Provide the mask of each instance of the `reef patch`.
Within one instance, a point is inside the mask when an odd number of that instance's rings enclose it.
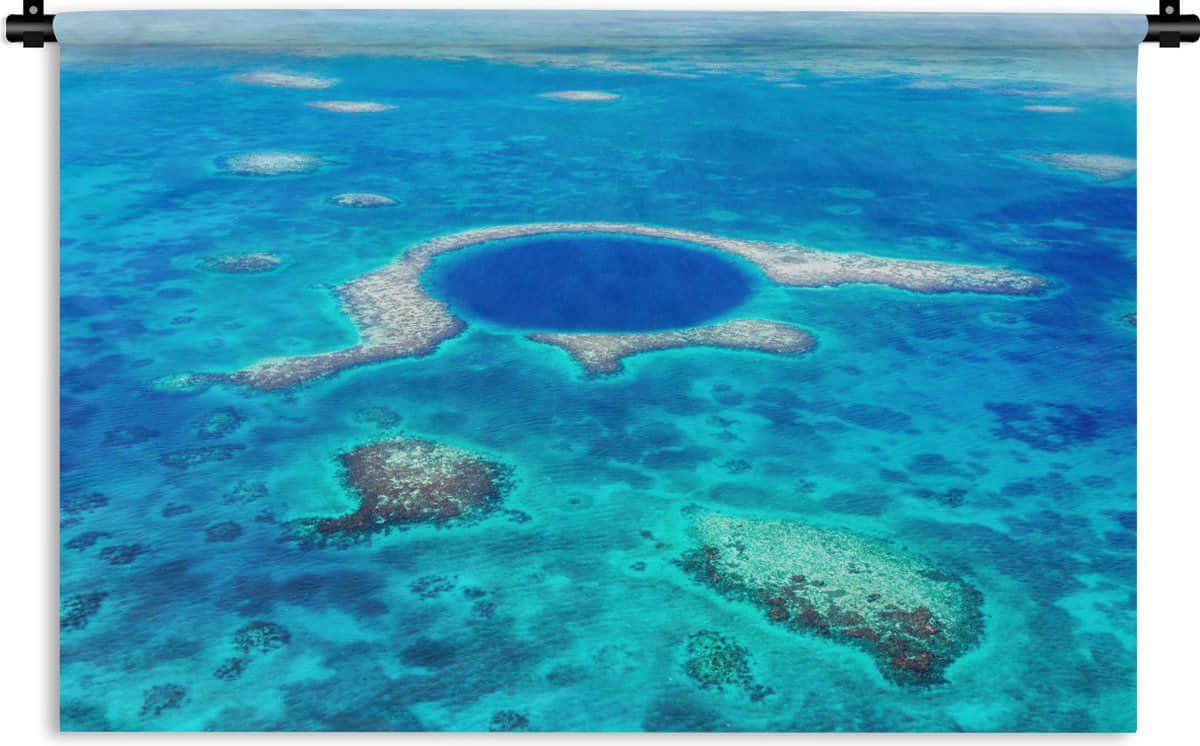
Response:
[[[143,704],[140,711],[141,717],[156,717],[168,710],[179,708],[186,697],[187,689],[182,685],[171,683],[152,686],[143,693]]]
[[[372,535],[418,524],[441,525],[478,519],[499,507],[511,484],[510,469],[466,450],[425,440],[401,438],[365,444],[341,456],[345,482],[360,502],[354,513],[331,518],[308,519],[294,523],[295,536],[301,543],[320,546],[330,544],[342,546],[369,539]]]
[[[611,102],[619,99],[620,95],[612,92],[593,90],[562,90],[539,94],[540,98],[553,100],[573,102]]]
[[[236,631],[233,637],[233,646],[244,655],[269,653],[279,649],[290,643],[291,639],[290,631],[276,623],[267,621],[255,621],[247,624]]]
[[[91,619],[99,610],[107,594],[103,592],[89,592],[91,593],[76,594],[65,599],[61,602],[60,617],[60,630],[80,630],[86,628]]]
[[[331,203],[339,206],[355,208],[377,208],[395,205],[396,201],[388,196],[370,193],[341,193],[330,198]]]
[[[327,163],[319,157],[306,154],[275,151],[258,152],[233,155],[219,160],[218,164],[222,169],[234,174],[266,176],[311,173]]]
[[[244,423],[244,417],[235,409],[231,407],[222,407],[211,412],[201,419],[196,435],[200,439],[214,439],[221,438],[237,430]]]
[[[712,630],[701,630],[688,636],[684,672],[702,688],[723,691],[726,685],[744,689],[752,701],[760,701],[774,691],[756,682],[751,672],[749,651],[732,639]]]
[[[365,101],[330,100],[324,101],[308,102],[308,106],[330,112],[341,113],[376,113],[395,109],[395,106],[377,102]]]
[[[672,331],[641,333],[540,333],[527,335],[530,340],[559,347],[565,350],[591,374],[611,374],[621,372],[626,357],[650,351],[699,346],[758,351],[782,355],[803,353],[815,346],[815,339],[811,334],[790,325],[758,319],[741,319],[717,324]]]
[[[694,580],[730,599],[758,606],[771,622],[861,649],[871,655],[887,680],[906,685],[928,685],[943,682],[945,669],[979,640],[983,630],[980,593],[962,579],[946,574],[919,557],[885,543],[846,531],[786,520],[747,519],[689,509],[692,515],[688,534],[695,544],[675,562]]]
[[[235,274],[268,272],[277,268],[283,263],[281,257],[265,252],[251,252],[253,253],[219,255],[206,259],[201,265],[205,270]]]
[[[967,292],[991,294],[1028,295],[1039,293],[1046,283],[1039,277],[999,268],[920,260],[883,258],[861,254],[824,252],[793,244],[728,238],[699,232],[628,223],[566,222],[495,226],[441,236],[413,246],[387,266],[359,277],[335,289],[344,310],[359,329],[359,343],[343,349],[318,354],[264,359],[227,376],[234,383],[263,390],[283,389],[360,365],[430,354],[440,343],[459,334],[466,325],[449,311],[447,304],[427,294],[420,278],[437,255],[488,242],[537,235],[584,233],[621,234],[678,241],[736,255],[752,263],[776,284],[800,287],[822,287],[856,283],[875,284],[924,293]]]
[[[1076,153],[1051,153],[1027,155],[1022,157],[1062,170],[1081,173],[1100,181],[1115,181],[1131,175],[1136,171],[1136,159],[1108,154]]]
[[[323,89],[333,86],[337,81],[331,78],[309,75],[270,71],[252,71],[234,76],[233,80],[238,83],[268,87],[313,90]]]

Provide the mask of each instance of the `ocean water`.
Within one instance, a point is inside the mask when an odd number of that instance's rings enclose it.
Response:
[[[1006,20],[1030,45],[953,48],[934,28],[978,29],[959,17],[881,19],[896,47],[789,46],[789,32],[820,40],[831,16],[638,16],[436,15],[373,16],[384,39],[417,33],[423,44],[323,48],[267,33],[260,43],[107,45],[114,38],[156,42],[190,21],[168,14],[59,15],[62,42],[61,305],[61,721],[63,730],[1131,730],[1136,726],[1135,181],[1131,168],[1103,169],[1095,156],[1135,157],[1136,28],[1130,18],[1077,18],[1048,30],[1043,20]],[[936,685],[893,683],[863,650],[773,624],[757,607],[717,595],[676,564],[688,544],[681,518],[692,508],[750,518],[784,518],[882,540],[973,586],[982,598],[983,634]],[[228,373],[267,357],[321,352],[354,344],[357,332],[331,290],[438,236],[491,225],[566,220],[641,223],[846,252],[1002,266],[1046,278],[1039,296],[918,293],[878,286],[780,287],[740,259],[681,245],[623,237],[505,241],[439,257],[422,280],[468,323],[429,355],[361,367],[279,392],[222,384],[170,391],[161,380],[189,372]],[[413,437],[464,449],[512,469],[503,509],[478,521],[414,526],[346,547],[305,545],[288,537],[291,522],[352,512],[357,502],[338,457],[368,442]],[[562,350],[525,339],[531,329],[640,330],[751,316],[793,324],[815,335],[815,349],[795,357],[696,347],[637,354],[618,375],[590,376]],[[735,686],[705,686],[687,673],[688,641],[709,632],[738,642],[761,698]],[[230,173],[225,158],[270,150],[322,158],[312,171],[264,176]],[[270,87],[238,81],[259,70],[337,81],[325,89]],[[217,272],[211,258],[262,252],[282,259],[267,272]],[[358,29],[358,14],[273,16],[324,33]],[[306,105],[327,100],[374,101],[393,109],[341,114]],[[385,194],[394,206],[344,208],[334,194]],[[613,92],[615,100],[575,101],[543,97],[549,91]],[[258,622],[268,641],[243,647],[237,632]],[[1087,154],[1085,171],[1039,156]],[[559,23],[585,37],[552,44]]]
[[[427,272],[426,288],[459,315],[493,322],[515,330],[649,331],[693,326],[719,318],[747,301],[755,279],[753,265],[728,260],[719,253],[679,243],[630,237],[556,236],[486,243],[472,251],[449,254]]]

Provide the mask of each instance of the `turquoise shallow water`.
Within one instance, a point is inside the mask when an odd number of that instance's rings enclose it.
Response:
[[[86,44],[84,19],[62,16],[62,567],[61,696],[63,729],[704,730],[1129,730],[1135,727],[1135,223],[1135,178],[1065,169],[1027,157],[1060,152],[1135,157],[1134,43],[1094,44],[1117,20],[1077,21],[1091,46],[975,50],[909,47],[888,52],[779,47],[780,24],[739,18],[726,46],[684,45],[640,18],[616,17],[596,30],[639,29],[659,43],[605,55],[586,45],[547,52],[535,20],[513,21],[534,41],[515,49],[476,43],[467,53],[290,49],[115,48]],[[279,393],[219,385],[181,393],[154,384],[177,373],[233,371],[263,358],[343,348],[357,337],[330,289],[384,264],[418,241],[474,227],[553,220],[620,220],[846,251],[1004,266],[1047,278],[1048,291],[1036,297],[916,293],[880,287],[784,288],[748,269],[749,296],[729,314],[792,323],[817,337],[816,349],[798,357],[691,347],[632,356],[619,376],[588,377],[566,354],[480,315],[431,355],[360,368]],[[693,505],[738,516],[788,518],[886,540],[969,582],[982,595],[983,636],[933,687],[896,685],[860,650],[770,623],[759,609],[715,595],[673,563],[687,546],[680,510]],[[365,443],[400,435],[448,443],[513,468],[504,511],[472,524],[415,527],[348,548],[306,548],[286,539],[286,522],[353,510],[337,456]],[[710,629],[746,648],[751,678],[772,692],[756,699],[738,687],[704,688],[686,673],[688,639]],[[310,173],[250,177],[221,170],[224,157],[256,151],[303,152],[326,160]],[[337,80],[320,91],[239,84],[234,77],[261,69]],[[257,620],[286,629],[286,645],[243,657],[234,633]],[[213,271],[210,257],[251,252],[278,254],[279,267],[256,274]],[[349,115],[305,106],[317,100],[374,100],[394,109]],[[398,204],[363,210],[335,205],[329,197],[350,191],[386,194]],[[585,102],[540,97],[558,90],[612,91],[618,100]],[[688,28],[721,30],[728,17],[689,16]],[[787,21],[819,37],[819,22]]]

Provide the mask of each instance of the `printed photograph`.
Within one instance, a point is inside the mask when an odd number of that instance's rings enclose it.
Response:
[[[1005,16],[722,13],[280,12],[220,12],[62,13],[54,23],[61,46],[61,280],[60,725],[63,731],[1130,731],[1136,729],[1136,66],[1143,16]]]

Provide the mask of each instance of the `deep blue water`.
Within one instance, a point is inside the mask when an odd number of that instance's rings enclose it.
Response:
[[[459,312],[519,329],[607,331],[644,331],[692,326],[719,316],[739,306],[751,293],[752,279],[748,271],[715,252],[671,242],[638,238],[591,235],[512,240],[444,257],[427,282],[431,290]]]
[[[641,44],[607,58],[588,47],[409,55],[410,51],[89,47],[85,21],[62,14],[61,260],[61,671],[64,729],[485,730],[495,722],[541,730],[1130,730],[1136,725],[1136,332],[1135,181],[1057,169],[1023,156],[1050,152],[1135,156],[1135,45],[996,49],[755,46],[786,26],[749,23],[724,45]],[[628,221],[847,251],[1011,267],[1047,278],[1043,296],[926,295],[877,287],[783,288],[738,265],[745,298],[725,314],[791,322],[817,337],[814,351],[791,358],[696,347],[634,356],[619,376],[587,377],[563,351],[527,340],[513,324],[600,324],[611,312],[636,311],[618,323],[648,322],[649,299],[647,277],[675,276],[682,250],[630,256],[619,240],[602,257],[626,282],[562,299],[538,274],[578,275],[583,253],[535,253],[529,240],[441,256],[425,281],[485,266],[515,292],[519,322],[464,310],[467,328],[428,356],[364,367],[287,391],[264,393],[222,384],[183,393],[155,385],[164,375],[233,371],[263,358],[336,349],[357,339],[330,288],[384,265],[413,244],[472,227],[554,220]],[[892,541],[971,583],[983,596],[984,636],[933,688],[896,686],[860,651],[771,625],[756,609],[717,597],[679,572],[680,510],[690,505],[737,515],[792,518]],[[337,456],[364,443],[400,435],[452,443],[513,467],[507,512],[472,525],[413,528],[346,549],[307,549],[286,538],[286,522],[351,510]],[[752,677],[775,693],[753,702],[738,688],[701,688],[683,672],[686,640],[701,629],[732,637],[749,651]],[[295,151],[326,159],[310,174],[238,177],[217,167],[227,155],[267,150]],[[289,643],[238,668],[235,631],[260,620],[285,627]],[[337,79],[323,91],[242,86],[233,77],[263,68]],[[210,257],[248,252],[280,255],[278,269],[250,275],[211,271]],[[395,108],[371,114],[337,114],[305,105],[318,100],[374,100]],[[376,210],[337,207],[330,196],[374,191],[398,202]],[[662,33],[634,18],[600,24],[614,39]],[[571,102],[540,97],[556,90],[613,91],[614,102]],[[722,313],[707,292],[697,303],[653,313]],[[726,39],[720,18],[693,15],[691,24]],[[878,38],[907,39],[900,19],[887,28]],[[638,290],[624,309],[606,298]]]

